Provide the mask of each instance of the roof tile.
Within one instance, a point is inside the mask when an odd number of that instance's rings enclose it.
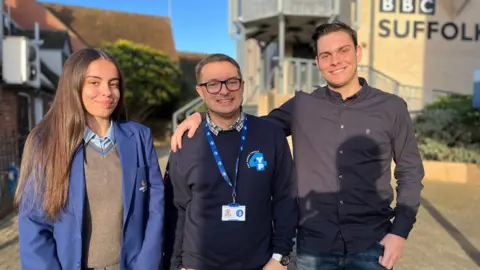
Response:
[[[66,5],[47,3],[40,3],[49,10],[78,35],[90,46],[99,47],[105,42],[114,42],[119,39],[125,39],[137,43],[143,44],[153,48],[162,50],[169,55],[172,60],[177,61],[178,57],[173,38],[173,32],[169,18],[165,17],[115,11]]]

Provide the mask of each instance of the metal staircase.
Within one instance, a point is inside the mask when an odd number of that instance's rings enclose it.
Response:
[[[284,80],[284,74],[281,65],[285,60],[285,44],[297,44],[301,47],[308,47],[311,33],[317,25],[327,21],[338,19],[345,21],[350,17],[350,1],[340,0],[229,0],[229,33],[237,43],[237,60],[245,74],[245,46],[247,40],[256,40],[261,49],[258,76],[254,83],[247,82],[244,94],[244,109],[256,112],[255,101],[258,93],[275,85],[280,93],[283,92]],[[172,127],[175,131],[179,119],[201,106],[202,100],[198,98],[173,113]],[[272,66],[272,59],[277,65]],[[341,14],[348,15],[342,19]],[[273,60],[273,56],[278,60]]]
[[[259,94],[265,94],[272,91],[279,94],[292,94],[296,91],[301,90],[308,92],[326,83],[316,67],[310,45],[311,34],[317,25],[338,19],[357,27],[360,16],[359,8],[357,8],[355,18],[351,21],[351,1],[341,0],[229,0],[229,33],[237,43],[237,59],[244,74],[250,73],[250,78],[246,79],[244,94],[244,109],[249,113],[256,115],[258,98]],[[418,87],[404,85],[383,73],[368,66],[358,66],[359,76],[366,78],[369,84],[380,89],[403,97],[409,103],[409,109],[413,111],[419,110],[423,107],[422,90]],[[172,119],[172,127],[174,131],[177,123],[202,106],[203,102],[200,98],[197,98],[175,112]],[[260,48],[258,66],[251,70],[251,65],[246,65],[246,50],[247,40],[255,40]],[[287,45],[289,50],[289,57],[285,53]],[[356,0],[356,7],[360,5],[360,0]],[[253,55],[248,55],[250,61]]]

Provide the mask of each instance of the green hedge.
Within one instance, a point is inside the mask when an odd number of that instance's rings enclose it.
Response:
[[[454,162],[473,163],[480,164],[480,145],[473,145],[469,147],[449,147],[445,144],[441,142],[431,139],[427,138],[421,143],[419,143],[419,149],[422,156],[422,159],[426,160],[445,161]]]
[[[453,94],[454,95],[443,96],[425,107],[424,111],[415,117],[414,124],[419,147],[422,157],[426,160],[448,161],[457,162],[476,163],[480,165],[480,111],[472,108],[473,101],[472,96]]]

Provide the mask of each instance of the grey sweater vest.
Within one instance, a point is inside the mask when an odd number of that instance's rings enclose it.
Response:
[[[86,194],[84,220],[84,230],[83,255],[84,266],[89,268],[102,267],[118,264],[120,261],[122,234],[123,214],[122,191],[122,173],[120,160],[116,146],[106,154],[93,144],[89,144],[85,149],[85,162],[84,166],[85,170]]]

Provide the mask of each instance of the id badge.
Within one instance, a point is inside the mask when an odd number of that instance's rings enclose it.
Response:
[[[223,205],[222,208],[222,221],[245,221],[246,219],[246,207],[242,205],[236,204],[230,204],[228,205]]]

